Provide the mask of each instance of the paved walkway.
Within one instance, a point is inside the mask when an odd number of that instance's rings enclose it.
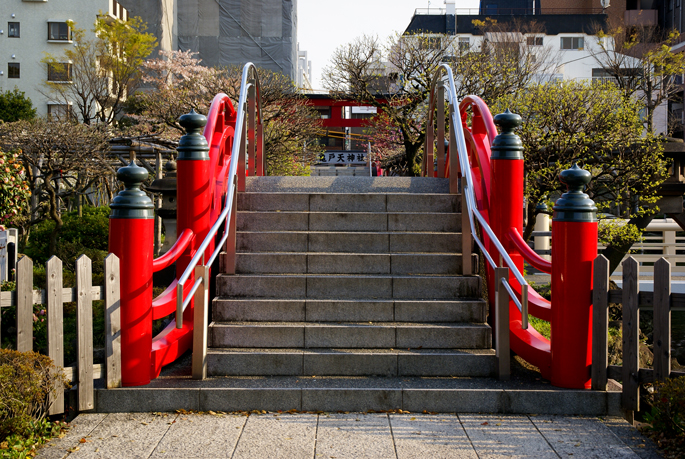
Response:
[[[119,413],[115,414],[82,414],[75,419],[72,428],[64,438],[52,441],[39,452],[38,458],[166,458],[170,459],[211,458],[432,458],[494,458],[509,457],[556,458],[658,458],[652,444],[622,419],[560,416],[503,416],[484,414],[437,415],[369,413],[332,413],[306,414],[270,413],[245,415],[233,414]]]

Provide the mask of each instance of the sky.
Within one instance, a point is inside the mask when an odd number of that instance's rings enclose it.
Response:
[[[395,32],[403,32],[409,24],[416,8],[428,8],[429,0],[298,0],[298,39],[300,50],[308,52],[308,58],[312,63],[313,84],[314,89],[321,89],[321,70],[329,64],[330,57],[337,48],[364,34],[377,36],[383,40]],[[455,8],[478,8],[480,0],[457,0]],[[444,0],[430,0],[430,8],[444,8]]]

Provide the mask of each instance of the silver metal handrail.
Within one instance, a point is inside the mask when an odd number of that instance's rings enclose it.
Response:
[[[452,69],[446,64],[441,64],[434,74],[431,93],[434,94],[434,87],[441,77],[442,70],[446,72],[448,81],[446,93],[450,108],[450,120],[456,136],[458,158],[460,166],[461,179],[466,181],[463,191],[466,198],[467,208],[472,236],[490,265],[494,269],[499,267],[502,261],[511,271],[521,288],[521,301],[515,295],[507,279],[502,279],[503,284],[522,315],[522,329],[528,329],[528,284],[503,246],[477,208],[474,194],[473,179],[470,172],[470,167],[465,137],[458,109],[459,103],[456,94],[456,89]],[[496,262],[478,237],[475,225],[477,219],[481,229],[485,232],[496,249],[500,263]],[[433,101],[431,98],[430,105],[431,115],[433,108]]]
[[[191,291],[184,301],[184,285],[194,271],[196,266],[202,261],[202,266],[211,266],[213,262],[220,252],[229,235],[230,228],[225,224],[223,238],[205,263],[205,252],[213,240],[222,224],[227,221],[233,209],[234,196],[236,192],[237,180],[237,168],[240,157],[240,150],[247,108],[249,90],[254,86],[256,97],[258,119],[262,122],[261,111],[260,89],[256,66],[248,62],[243,68],[237,113],[234,138],[231,153],[230,165],[228,175],[228,187],[224,209],[219,216],[178,281],[177,286],[176,328],[182,328],[183,312],[191,300],[200,283],[208,280],[204,279],[196,279]],[[249,82],[251,73],[255,83]]]

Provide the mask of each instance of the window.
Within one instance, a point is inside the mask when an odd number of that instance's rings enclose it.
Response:
[[[48,81],[57,82],[70,82],[72,78],[72,63],[48,63]]]
[[[20,23],[18,22],[8,22],[8,37],[19,38],[20,36]]]
[[[71,32],[67,23],[65,22],[48,22],[48,40],[69,41],[71,40]]]
[[[71,109],[70,105],[64,104],[48,104],[48,108],[47,115],[49,120],[53,121],[60,120],[64,120],[73,118],[73,113]]]
[[[584,50],[584,37],[561,37],[561,50]]]
[[[458,43],[460,52],[468,52],[470,48],[470,37],[459,37]]]
[[[8,78],[20,78],[20,64],[18,63],[8,63]]]
[[[530,46],[542,46],[543,44],[543,37],[541,36],[530,36],[525,38],[527,38],[527,45]]]

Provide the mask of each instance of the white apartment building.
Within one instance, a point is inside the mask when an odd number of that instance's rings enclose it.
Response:
[[[478,10],[460,10],[456,8],[455,0],[446,0],[444,9],[417,10],[405,32],[409,34],[415,33],[440,36],[447,34],[454,40],[455,56],[462,52],[479,49],[483,42],[517,42],[531,54],[536,54],[546,62],[540,66],[542,71],[536,78],[540,82],[559,80],[606,80],[608,76],[592,54],[599,52],[598,37],[591,32],[595,26],[605,24],[607,16],[603,14],[589,14],[580,8],[577,12],[570,8],[560,14],[516,15],[509,14],[496,15],[487,15]],[[516,32],[484,33],[474,25],[474,20],[484,21],[488,17],[505,24],[515,16],[519,21],[535,21],[540,27],[540,32],[525,34]],[[656,133],[666,133],[668,124],[668,105],[666,101],[654,112],[654,129]]]
[[[128,19],[130,13],[115,0],[2,0],[3,5],[0,11],[0,90],[5,91],[17,88],[30,98],[39,116],[59,116],[65,113],[66,109],[62,102],[51,100],[41,92],[48,93],[45,81],[62,81],[69,84],[71,70],[68,66],[66,71],[57,71],[41,61],[47,55],[62,56],[65,48],[74,45],[67,21],[73,21],[77,27],[85,30],[91,34],[97,16],[101,13],[124,20]]]

